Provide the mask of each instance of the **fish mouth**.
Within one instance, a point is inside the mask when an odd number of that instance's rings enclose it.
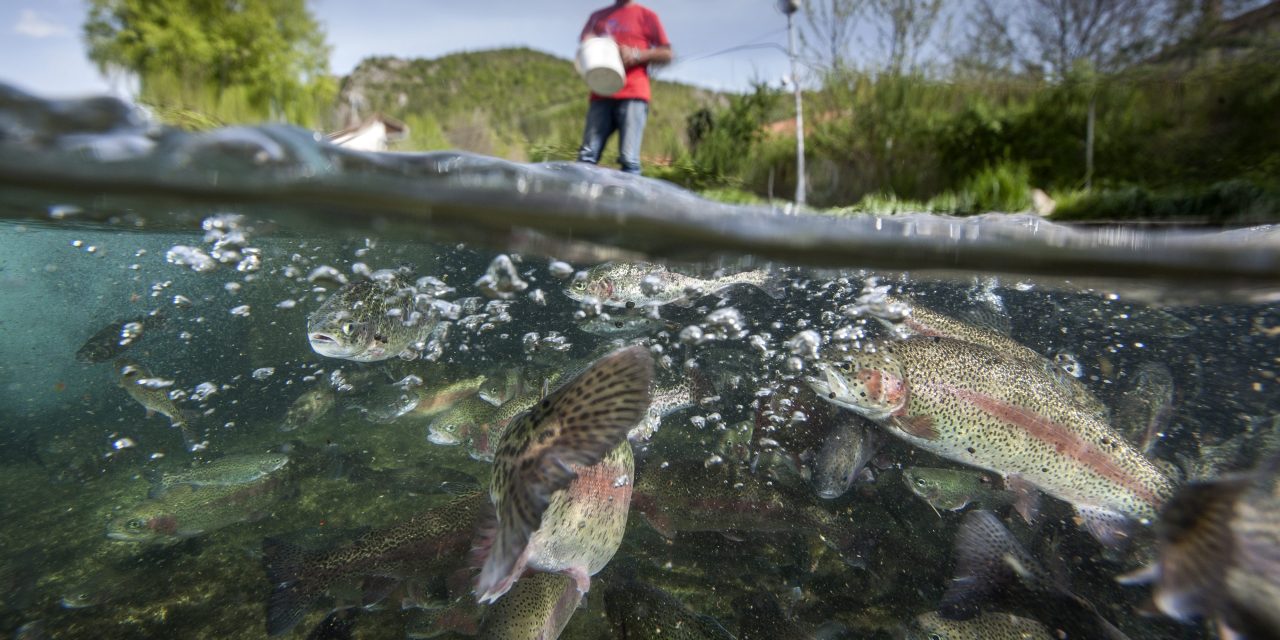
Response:
[[[322,332],[308,333],[308,338],[311,348],[318,354],[327,357],[346,359],[350,359],[359,354],[358,350],[349,345],[345,345],[332,336]]]
[[[838,406],[849,409],[872,420],[885,420],[894,412],[889,409],[878,409],[857,404],[853,399],[857,396],[850,388],[846,378],[838,373],[833,367],[825,363],[817,363],[816,367],[822,377],[810,376],[805,377],[810,385],[821,397]]]
[[[843,496],[843,491],[830,487],[823,487],[815,489],[817,494],[820,498],[831,500]]]
[[[432,431],[428,434],[427,438],[430,443],[443,446],[457,446],[460,442],[460,438],[455,435]]]

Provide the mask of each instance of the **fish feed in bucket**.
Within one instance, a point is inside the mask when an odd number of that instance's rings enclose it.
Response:
[[[576,60],[578,70],[591,90],[598,95],[610,96],[621,90],[625,83],[625,72],[618,46],[612,38],[604,37],[592,37],[581,42]]]

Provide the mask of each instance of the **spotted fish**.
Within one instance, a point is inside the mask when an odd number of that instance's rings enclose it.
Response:
[[[153,484],[151,497],[156,497],[179,485],[204,486],[237,485],[255,482],[283,468],[290,461],[287,455],[279,453],[255,453],[230,455],[210,462],[198,464],[186,470],[160,475]]]
[[[819,375],[808,379],[816,392],[833,403],[864,414],[907,442],[948,459],[998,473],[1015,483],[1025,482],[1073,505],[1089,532],[1107,545],[1119,545],[1129,518],[1150,523],[1172,492],[1171,480],[1086,406],[1082,406],[1037,364],[973,343],[941,337],[916,337],[850,355],[847,359],[818,363]]]
[[[167,317],[158,311],[146,315],[107,324],[87,340],[75,354],[76,359],[83,363],[98,363],[111,360],[135,344],[146,330],[163,327]]]
[[[138,363],[122,359],[115,363],[119,374],[118,383],[129,396],[145,408],[148,416],[158,413],[168,418],[172,426],[181,432],[187,450],[194,450],[199,442],[194,429],[190,426],[186,412],[182,411],[170,397],[168,391],[168,385],[164,385],[144,367]]]
[[[168,543],[199,535],[237,523],[259,519],[268,514],[272,506],[284,493],[284,482],[277,476],[270,474],[250,483],[195,486],[187,484],[176,485],[157,497],[143,501],[127,509],[110,523],[107,530],[107,537],[113,540],[153,543]]]
[[[1034,620],[1005,613],[985,613],[966,620],[953,620],[945,618],[933,611],[918,616],[904,626],[902,636],[903,640],[1056,640],[1056,636],[1044,625]]]
[[[564,574],[534,573],[516,583],[508,593],[487,609],[481,624],[478,636],[479,640],[556,640],[574,614],[582,598],[572,578]]]
[[[353,282],[338,289],[318,308],[307,317],[307,335],[313,350],[323,356],[362,362],[380,361],[399,356],[406,359],[414,359],[431,335],[441,326],[435,307],[421,305],[421,297],[413,286],[397,274],[380,278]]]
[[[283,421],[279,427],[281,431],[291,431],[313,424],[330,411],[335,404],[336,396],[333,388],[326,384],[322,384],[301,394],[290,406]]]
[[[1216,617],[1223,628],[1223,638],[1280,638],[1280,524],[1280,455],[1273,455],[1252,472],[1229,474],[1211,481],[1193,483],[1180,490],[1161,515],[1159,527],[1159,561],[1152,569],[1126,578],[1121,582],[1155,582],[1154,603],[1160,611],[1185,623],[1199,617]]]
[[[903,318],[900,326],[910,336],[946,337],[984,346],[1002,353],[1008,357],[1023,361],[1032,366],[1044,368],[1057,384],[1080,405],[1105,420],[1110,411],[1076,376],[1071,375],[1055,362],[1013,339],[1006,333],[977,324],[963,321],[930,308],[906,297],[886,296],[887,301],[905,306],[910,311]]]
[[[884,443],[884,436],[879,428],[862,417],[848,416],[827,434],[813,461],[813,472],[811,483],[819,496],[826,499],[835,499],[845,494],[853,485],[855,480]]]
[[[663,419],[670,415],[695,406],[697,402],[695,395],[693,383],[686,377],[672,383],[657,385],[652,394],[652,401],[643,420],[629,432],[628,437],[631,441],[637,442],[650,439],[658,430],[661,426]]]
[[[654,364],[650,353],[642,347],[627,347],[606,355],[513,421],[497,444],[489,494],[496,511],[496,524],[481,543],[484,559],[475,590],[481,602],[493,602],[506,593],[526,568],[571,575],[580,593],[589,590],[590,576],[602,569],[620,544],[629,508],[634,460],[625,434],[641,418],[649,403]]]
[[[466,445],[476,435],[474,431],[490,421],[490,418],[495,411],[495,407],[481,398],[477,393],[461,399],[435,417],[428,426],[428,441],[434,444],[446,446]]]
[[[975,510],[965,514],[955,540],[955,572],[939,605],[939,613],[949,619],[970,619],[989,610],[1005,611],[1039,620],[1052,630],[1055,637],[1106,640],[1127,640],[1127,636],[1105,619],[1091,602],[1073,593],[1034,556],[1026,550],[991,511]]]
[[[475,525],[486,501],[482,491],[472,491],[386,528],[372,530],[349,543],[325,550],[309,551],[279,539],[269,538],[263,541],[263,560],[272,590],[267,602],[266,633],[272,636],[287,632],[299,622],[310,607],[333,587],[357,579],[365,579],[364,604],[372,604],[384,597],[401,579],[430,577],[465,568],[465,556],[471,542]]]
[[[590,268],[585,278],[577,279],[566,290],[567,296],[579,302],[593,297],[605,306],[631,308],[672,303],[687,305],[701,295],[719,293],[732,286],[743,284],[755,286],[773,297],[780,297],[780,292],[772,275],[765,271],[755,270],[709,279],[701,279],[671,271],[661,265],[641,262],[609,262]]]
[[[930,504],[934,509],[946,511],[960,511],[973,504],[990,509],[1013,503],[1016,497],[1014,493],[997,487],[998,480],[991,475],[971,470],[949,469],[921,467],[912,467],[903,470],[903,478],[906,485],[913,494]]]

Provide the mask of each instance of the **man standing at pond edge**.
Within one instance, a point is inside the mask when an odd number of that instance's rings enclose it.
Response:
[[[618,0],[614,5],[594,12],[587,21],[580,36],[580,41],[596,36],[611,36],[618,45],[626,73],[624,87],[615,94],[607,97],[592,93],[582,144],[578,154],[578,161],[597,164],[606,142],[615,130],[619,133],[619,163],[623,172],[637,174],[641,171],[640,152],[650,97],[649,64],[664,64],[670,62],[673,56],[666,34],[656,14],[651,10],[630,0]]]

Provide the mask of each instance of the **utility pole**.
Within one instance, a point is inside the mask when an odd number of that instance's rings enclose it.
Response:
[[[791,68],[791,80],[794,92],[797,151],[796,165],[797,171],[795,203],[797,207],[805,206],[806,200],[805,158],[802,96],[801,87],[799,83],[799,71],[795,45],[796,41],[796,30],[794,22],[794,15],[801,7],[801,0],[778,0],[779,9],[787,16],[788,30],[788,52]]]

